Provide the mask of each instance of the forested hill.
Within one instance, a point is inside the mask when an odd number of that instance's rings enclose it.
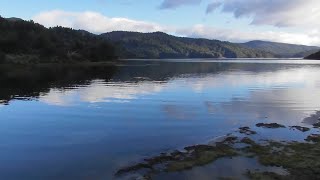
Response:
[[[189,38],[172,36],[161,32],[149,33],[128,32],[119,31],[115,32],[101,34],[100,36],[105,39],[111,41],[120,45],[131,54],[129,58],[224,58],[271,58],[275,56],[271,53],[270,53],[259,50],[244,47],[240,45],[228,42],[224,42],[216,40],[200,39]]]
[[[317,52],[306,57],[305,58],[305,59],[309,59],[320,60],[320,51]]]
[[[278,56],[278,57],[291,58],[295,58],[304,57],[316,52],[320,50],[320,47],[312,46],[308,46],[291,44],[272,42],[265,41],[261,41],[255,40],[257,41],[252,41],[245,43],[239,44],[245,46],[243,47],[253,48],[255,49],[267,51],[272,53]]]
[[[74,30],[69,28],[57,27],[48,29],[43,26],[32,21],[26,21],[16,18],[8,18],[8,19],[0,17],[0,62],[17,63],[30,63],[53,62],[62,62],[97,61],[106,61],[117,58],[115,47],[98,36],[85,31]]]

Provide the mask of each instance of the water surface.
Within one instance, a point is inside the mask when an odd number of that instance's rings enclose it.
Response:
[[[177,60],[156,61],[130,60],[132,61],[121,61],[118,65],[82,66],[74,65],[0,66],[0,179],[69,179],[111,179],[118,168],[159,153],[197,143],[207,142],[215,138],[237,130],[241,126],[253,126],[259,122],[277,122],[287,126],[294,125],[310,126],[304,119],[317,118],[316,114],[320,107],[320,65],[319,61],[285,60]],[[260,129],[259,136],[283,140],[302,140],[307,133],[293,133],[291,129],[269,131]]]

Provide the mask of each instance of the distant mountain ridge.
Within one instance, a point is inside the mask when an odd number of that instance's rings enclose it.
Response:
[[[256,41],[251,41],[244,43],[238,43],[241,45],[245,47],[261,50],[263,50],[271,53],[277,56],[277,57],[290,58],[298,58],[307,56],[320,50],[320,47],[314,46],[310,46],[291,44],[265,41],[255,40]]]
[[[200,39],[191,38],[185,37],[179,37],[173,36],[162,32],[146,33],[132,32],[118,31],[107,33],[99,35],[104,39],[112,42],[120,46],[130,54],[127,58],[173,58],[272,58],[276,56],[269,52],[264,52],[266,51],[241,46],[241,45],[233,43],[216,40]]]

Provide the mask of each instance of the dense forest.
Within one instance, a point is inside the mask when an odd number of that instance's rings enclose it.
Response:
[[[46,28],[43,26],[32,21],[26,21],[16,18],[8,18],[8,19],[0,17],[0,62],[27,63],[56,62],[102,61],[106,61],[117,58],[115,47],[106,41],[99,38],[98,36],[85,31],[71,29],[62,27]]]
[[[252,41],[245,43],[241,43],[242,46],[255,49],[266,51],[275,54],[277,57],[282,58],[299,58],[307,56],[320,50],[320,47],[312,46],[299,45],[283,43],[271,42],[265,41],[261,41],[255,40],[257,41]]]
[[[317,52],[306,57],[305,58],[305,59],[309,59],[320,60],[320,51]]]
[[[189,38],[172,36],[161,32],[149,33],[127,32],[119,31],[117,32],[106,33],[99,36],[105,39],[111,41],[120,45],[130,53],[130,58],[270,58],[275,57],[272,53],[245,47],[233,43],[220,41],[216,40],[200,39]]]

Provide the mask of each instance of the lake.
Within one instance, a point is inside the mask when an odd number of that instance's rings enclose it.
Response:
[[[209,141],[235,131],[241,126],[253,126],[259,122],[276,122],[288,126],[299,125],[310,126],[308,119],[317,116],[320,106],[320,61],[301,60],[204,60],[124,60],[115,65],[66,65],[0,66],[0,179],[12,180],[19,179],[37,180],[48,179],[68,180],[73,179],[112,179],[117,169],[151,156],[190,145]],[[260,138],[269,137],[279,140],[303,140],[305,133],[293,133],[291,129],[266,131],[260,129]]]

